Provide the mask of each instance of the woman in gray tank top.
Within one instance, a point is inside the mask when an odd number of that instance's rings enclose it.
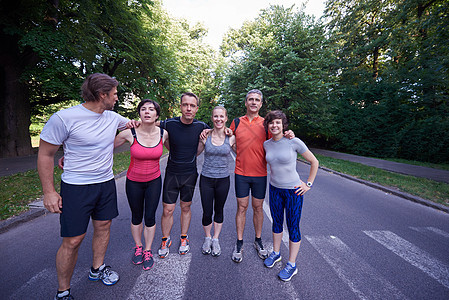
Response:
[[[229,164],[230,153],[235,142],[235,136],[227,137],[225,131],[227,117],[227,113],[225,107],[217,106],[212,113],[213,130],[208,134],[207,138],[200,141],[198,149],[198,156],[204,149],[204,161],[200,178],[200,191],[203,210],[202,224],[205,232],[205,239],[202,248],[202,253],[206,255],[218,256],[221,254],[221,250],[218,238],[223,224],[223,210],[227,197],[230,185]],[[211,235],[212,225],[212,215],[213,221],[214,232],[213,236]]]

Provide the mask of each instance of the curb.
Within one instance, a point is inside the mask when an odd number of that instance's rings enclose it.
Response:
[[[31,209],[17,216],[14,216],[10,218],[3,221],[0,221],[0,234],[1,234],[19,225],[27,222],[46,214],[46,209],[42,208],[29,208]]]
[[[361,179],[342,173],[333,170],[328,168],[319,166],[319,168],[327,172],[338,175],[347,179],[369,186],[385,192],[405,199],[411,201],[448,213],[449,213],[449,207],[442,205],[420,197],[396,190],[394,188],[388,187]],[[297,159],[297,161],[307,164],[309,163],[301,159]]]

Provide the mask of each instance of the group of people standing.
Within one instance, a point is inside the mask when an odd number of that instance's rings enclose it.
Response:
[[[131,231],[135,244],[131,262],[143,265],[143,270],[149,270],[154,264],[152,248],[156,227],[156,212],[162,192],[163,213],[161,219],[162,240],[157,253],[160,258],[164,258],[169,254],[172,243],[171,232],[177,199],[180,198],[181,217],[180,224],[181,230],[178,252],[182,255],[188,253],[190,249],[188,234],[191,218],[191,206],[198,175],[196,157],[204,150],[204,161],[199,182],[203,214],[202,221],[205,237],[201,248],[202,254],[221,255],[219,237],[223,223],[223,212],[230,185],[229,160],[231,151],[236,152],[235,175],[235,189],[237,201],[236,225],[237,239],[231,258],[238,263],[243,260],[243,236],[247,211],[251,198],[255,236],[254,245],[259,256],[269,269],[281,261],[280,244],[282,239],[284,210],[290,239],[290,252],[288,264],[279,274],[280,279],[287,281],[298,272],[295,263],[301,239],[299,225],[304,193],[311,188],[318,169],[318,161],[302,141],[294,137],[294,133],[287,129],[287,119],[281,111],[272,111],[264,118],[258,115],[263,102],[262,91],[250,90],[245,99],[246,115],[232,120],[230,128],[226,128],[227,114],[225,107],[215,107],[212,112],[212,129],[205,123],[194,119],[199,107],[199,99],[194,93],[184,93],[180,100],[181,116],[159,121],[160,107],[157,102],[147,99],[140,101],[137,110],[141,121],[129,120],[112,111],[117,99],[117,81],[107,75],[97,73],[88,76],[82,87],[84,103],[55,113],[49,120],[42,131],[38,159],[38,169],[44,193],[44,205],[51,212],[60,213],[62,243],[56,255],[56,266],[59,286],[55,299],[73,299],[70,290],[70,283],[76,262],[79,248],[85,236],[90,217],[94,228],[92,246],[93,260],[88,279],[96,281],[100,280],[106,285],[114,285],[119,279],[119,274],[103,263],[109,241],[111,220],[118,215],[116,190],[112,167],[113,148],[129,142],[131,158],[126,180],[126,192],[131,212]],[[263,207],[267,182],[267,161],[271,171],[269,190],[271,215],[273,219],[273,251],[269,254],[262,241]],[[55,190],[53,179],[53,157],[61,144],[64,148],[64,171],[61,177],[61,190],[59,195]],[[296,170],[296,159],[299,152],[311,165],[309,176],[305,182],[301,181]],[[163,144],[169,151],[164,180],[162,184],[159,162],[163,152]],[[117,136],[116,130],[122,130]]]

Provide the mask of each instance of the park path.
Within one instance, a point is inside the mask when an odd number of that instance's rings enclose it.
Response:
[[[449,171],[438,169],[407,164],[395,162],[374,158],[360,156],[332,151],[322,149],[312,148],[310,150],[315,154],[319,154],[325,156],[359,163],[393,172],[418,177],[427,178],[436,181],[440,182],[449,183]]]

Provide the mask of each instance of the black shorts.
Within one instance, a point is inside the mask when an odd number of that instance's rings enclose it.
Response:
[[[117,197],[115,179],[101,183],[82,185],[75,185],[66,183],[62,181],[61,182],[62,212],[60,216],[61,232],[61,237],[72,237],[81,235],[86,233],[90,218],[102,221],[111,220],[118,216]]]
[[[249,196],[250,190],[252,197],[259,199],[264,199],[266,191],[267,183],[267,176],[244,176],[235,174],[235,190],[237,198],[243,198]]]
[[[163,189],[163,203],[170,204],[175,204],[177,201],[178,195],[180,195],[180,200],[184,202],[188,202],[192,201],[193,196],[198,175],[196,172],[192,174],[184,175],[177,175],[166,172],[164,180]]]

